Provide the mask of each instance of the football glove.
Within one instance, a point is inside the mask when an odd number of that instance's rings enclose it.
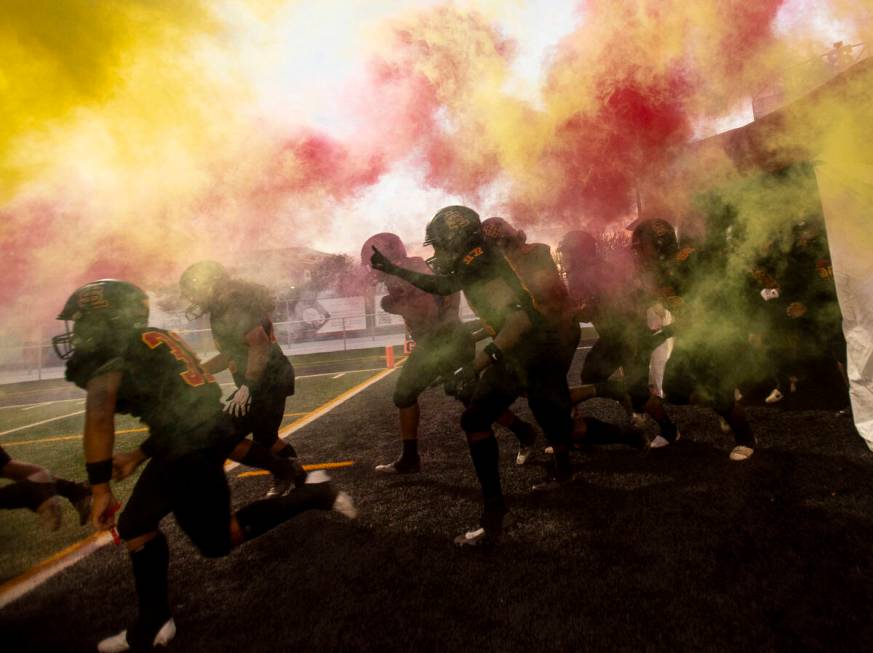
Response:
[[[445,382],[444,388],[447,395],[452,396],[456,398],[465,404],[471,399],[475,390],[478,380],[478,375],[471,365],[458,368]]]
[[[377,247],[373,246],[373,253],[370,259],[370,264],[372,269],[384,272],[390,274],[397,268]]]
[[[246,415],[250,409],[252,398],[251,392],[248,385],[244,384],[237,388],[234,392],[228,399],[223,410],[227,413],[234,417],[241,417]]]

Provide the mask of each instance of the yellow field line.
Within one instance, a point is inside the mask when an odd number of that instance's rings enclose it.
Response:
[[[15,600],[40,584],[67,566],[71,565],[94,550],[112,542],[112,537],[105,531],[94,534],[65,548],[33,566],[30,570],[0,585],[0,608]],[[377,382],[395,370],[405,361],[407,357],[401,357],[393,368],[386,368],[299,418],[279,431],[279,436],[283,438],[321,416],[369,386]],[[343,465],[354,464],[354,461],[341,461],[337,463],[328,463],[317,468],[328,469],[325,465]],[[226,470],[236,467],[238,463],[224,466]]]
[[[402,357],[393,368],[383,369],[316,408],[281,429],[278,434],[282,439],[310,423],[369,386],[377,382],[395,370],[401,363],[405,361],[407,357]],[[225,465],[225,470],[229,471],[237,467],[240,463],[228,461]]]
[[[303,469],[307,471],[345,468],[353,466],[356,462],[351,460],[328,463],[302,465]],[[238,475],[238,478],[244,478],[268,475],[270,473],[265,470],[253,470],[255,471],[244,472]]]
[[[305,412],[295,412],[293,413],[286,413],[282,416],[285,417],[295,417],[305,415],[309,413]]]
[[[47,438],[43,438],[30,440],[9,442],[2,445],[5,447],[30,444],[38,444],[46,442],[53,442],[75,440],[82,439],[83,435],[70,435],[51,436]],[[145,432],[149,430],[146,426],[141,428],[125,429],[115,431],[116,435],[132,433]]]

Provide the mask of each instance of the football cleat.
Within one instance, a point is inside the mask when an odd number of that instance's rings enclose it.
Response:
[[[358,514],[358,513],[351,496],[345,492],[341,491],[337,493],[337,494],[332,507],[332,510],[351,520],[356,519]]]
[[[774,388],[766,398],[765,401],[766,404],[772,404],[777,403],[782,400],[784,396],[782,392],[778,388]]]
[[[306,479],[305,484],[320,484],[330,482],[331,478],[324,470],[315,470],[308,473]]]
[[[670,440],[666,438],[659,434],[650,442],[649,447],[653,449],[659,449],[667,447],[672,444],[681,439],[681,434],[677,431],[674,439]]]
[[[525,465],[533,453],[533,442],[529,445],[520,445],[516,457],[516,465]]]
[[[488,533],[485,528],[480,527],[480,528],[470,531],[468,531],[454,538],[454,544],[459,547],[476,547],[485,545],[493,542],[495,538]]]
[[[743,445],[736,445],[729,455],[730,460],[735,462],[744,461],[751,457],[755,450],[751,447]]]
[[[272,478],[271,484],[265,495],[266,498],[280,497],[287,493],[288,491],[294,483],[294,478],[290,476],[286,478],[281,478],[274,476]]]
[[[60,500],[58,496],[51,496],[40,504],[36,510],[44,527],[51,531],[56,531],[60,528],[62,521],[62,510]]]
[[[719,426],[722,433],[727,434],[733,431],[728,423],[723,417],[719,417]]]
[[[422,470],[419,456],[412,460],[408,460],[401,457],[391,463],[377,465],[374,471],[384,474],[403,474],[418,473]]]
[[[111,637],[105,639],[98,643],[97,650],[101,653],[119,653],[130,650],[131,647],[127,639],[127,630],[124,630],[119,633]],[[159,630],[152,643],[152,647],[165,646],[175,637],[176,631],[174,620],[171,617]]]

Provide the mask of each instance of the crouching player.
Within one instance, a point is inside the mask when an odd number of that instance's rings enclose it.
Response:
[[[384,282],[387,292],[381,301],[383,311],[402,316],[416,347],[403,366],[392,398],[398,410],[403,449],[400,457],[392,463],[376,465],[376,471],[383,473],[412,473],[420,471],[420,458],[418,452],[418,429],[420,418],[419,395],[439,379],[449,380],[455,371],[471,362],[476,354],[472,333],[459,319],[459,293],[443,296],[430,294],[397,277],[373,269],[374,280]],[[397,235],[390,233],[380,233],[369,238],[362,246],[361,264],[368,267],[375,247],[396,265],[427,274],[430,270],[422,258],[408,256],[404,245]],[[532,451],[535,435],[533,427],[507,410],[497,421],[514,433],[520,444],[516,462],[524,465]]]
[[[83,450],[92,494],[90,522],[97,529],[112,529],[117,505],[109,480],[129,477],[142,462],[148,461],[118,522],[118,531],[130,554],[140,613],[132,627],[98,643],[98,651],[112,652],[166,645],[176,634],[168,598],[167,575],[169,551],[166,538],[159,529],[160,520],[172,511],[180,527],[207,558],[227,555],[232,548],[275,527],[307,509],[336,510],[351,518],[356,514],[349,496],[335,489],[322,472],[310,473],[305,484],[284,496],[259,500],[231,513],[230,494],[223,467],[224,460],[238,442],[231,419],[221,410],[220,388],[183,341],[170,332],[148,326],[148,297],[137,287],[124,281],[100,280],[82,286],[71,295],[57,319],[65,320],[66,332],[52,339],[58,355],[66,360],[66,378],[87,391]],[[128,413],[141,419],[149,427],[149,436],[136,451],[113,455],[115,413]]]

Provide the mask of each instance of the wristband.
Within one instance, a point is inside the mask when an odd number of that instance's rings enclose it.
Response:
[[[107,483],[111,480],[113,469],[113,460],[110,458],[102,461],[91,463],[86,463],[86,468],[90,486]]]
[[[487,345],[484,349],[484,351],[491,359],[495,364],[499,364],[503,363],[504,359],[504,354],[502,350],[493,342]]]

